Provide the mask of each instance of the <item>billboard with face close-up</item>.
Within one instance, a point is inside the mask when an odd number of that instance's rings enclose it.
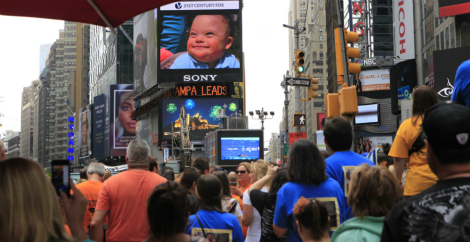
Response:
[[[131,119],[131,113],[135,110],[133,97],[131,94],[133,90],[133,84],[120,84],[118,85],[110,85],[107,91],[106,95],[108,99],[108,103],[107,112],[109,116],[110,146],[110,156],[125,156],[127,147],[130,142],[131,141],[136,138],[136,121]]]
[[[172,3],[159,8],[157,15],[157,50],[160,63],[158,67],[158,82],[242,82],[243,78],[242,65],[242,36],[240,2],[236,1],[197,1]]]
[[[79,153],[79,160],[83,161],[89,158],[89,153],[92,149],[91,137],[92,123],[92,116],[91,111],[87,108],[83,108],[80,113],[79,116],[78,139]]]
[[[159,128],[161,136],[163,141],[167,140],[171,140],[171,132],[177,133],[181,129],[180,118],[181,108],[184,107],[187,120],[187,125],[189,129],[189,137],[192,142],[199,141],[203,141],[206,133],[215,130],[219,128],[218,124],[222,122],[222,120],[216,117],[220,109],[225,109],[225,115],[229,116],[235,113],[243,112],[243,99],[237,98],[170,98],[168,99],[162,99],[161,102]]]

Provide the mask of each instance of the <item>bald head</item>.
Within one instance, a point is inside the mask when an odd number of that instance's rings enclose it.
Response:
[[[6,154],[7,152],[5,148],[4,143],[1,139],[0,142],[0,160],[2,160],[6,159]]]

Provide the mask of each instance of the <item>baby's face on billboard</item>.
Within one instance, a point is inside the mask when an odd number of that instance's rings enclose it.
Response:
[[[228,21],[222,15],[198,15],[194,20],[190,31],[190,35],[187,44],[187,49],[189,54],[198,61],[209,64],[209,68],[214,68],[218,60],[219,60],[225,55],[225,50],[230,48],[233,42],[233,38],[229,36],[229,26]]]

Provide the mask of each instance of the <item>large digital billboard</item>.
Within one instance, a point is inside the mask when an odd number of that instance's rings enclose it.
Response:
[[[225,109],[225,115],[228,116],[237,112],[243,111],[243,99],[237,98],[170,98],[168,99],[161,99],[160,116],[159,129],[162,139],[159,140],[171,140],[171,132],[178,133],[181,127],[180,118],[181,108],[184,107],[187,120],[187,124],[189,129],[189,134],[191,142],[198,141],[203,141],[206,134],[219,128],[218,124],[222,122],[222,121],[216,117],[220,109]]]
[[[240,1],[202,1],[180,2],[170,4],[160,7],[157,13],[157,51],[160,64],[157,68],[158,74],[158,82],[243,82],[242,65],[242,37]]]
[[[436,91],[437,95],[440,100],[450,100],[454,87],[454,81],[458,67],[465,61],[469,59],[470,53],[470,47],[460,47],[462,48],[457,48],[438,51],[434,51],[434,82],[432,88]]]
[[[110,115],[111,138],[110,139],[111,149],[110,156],[125,156],[127,147],[130,142],[131,141],[136,138],[136,121],[131,119],[131,113],[135,110],[133,96],[130,94],[133,90],[133,85],[110,85],[110,91],[111,95],[110,96],[111,103],[110,110],[112,111]]]
[[[148,86],[147,79],[148,74],[147,58],[147,51],[148,47],[147,40],[148,33],[147,28],[148,23],[147,18],[147,12],[134,17],[134,28],[133,32],[134,34],[133,38],[134,44],[134,49],[133,53],[134,55],[133,59],[134,83],[134,88],[140,91],[144,90]]]

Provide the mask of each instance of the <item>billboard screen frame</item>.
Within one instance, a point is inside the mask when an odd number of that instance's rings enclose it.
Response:
[[[169,4],[161,7],[157,10],[157,53],[158,66],[157,67],[157,75],[159,83],[168,82],[183,83],[206,82],[243,82],[243,38],[241,2],[239,1],[218,1],[208,0],[210,1],[188,2],[181,2]],[[160,68],[161,52],[162,38],[163,20],[164,16],[175,15],[220,15],[221,12],[226,15],[238,15],[237,21],[238,31],[238,43],[240,48],[237,52],[241,54],[237,58],[240,64],[240,68],[210,69],[164,69]],[[210,3],[215,5],[221,3],[230,3],[228,9],[210,9],[206,8],[198,9],[193,8],[189,10],[187,6],[192,6],[201,5],[201,3]],[[232,4],[237,2],[237,9],[231,8]],[[185,42],[187,39],[185,36],[184,38]],[[174,54],[182,53],[183,52],[173,53]]]

